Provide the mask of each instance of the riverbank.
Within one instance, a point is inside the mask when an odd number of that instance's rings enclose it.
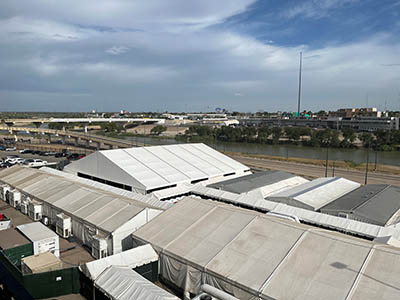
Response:
[[[222,153],[232,157],[244,157],[278,161],[312,165],[326,167],[326,160],[303,158],[291,157],[285,158],[287,157],[276,156],[261,154],[256,154],[236,152],[231,152],[227,151]],[[353,161],[335,161],[329,160],[328,163],[329,174],[332,174],[333,168],[337,168],[349,170],[355,170],[363,172],[367,171],[366,170],[366,163],[362,163],[358,164]],[[375,164],[370,161],[368,165],[368,170],[369,172],[389,174],[400,175],[400,166],[395,166],[379,164]]]

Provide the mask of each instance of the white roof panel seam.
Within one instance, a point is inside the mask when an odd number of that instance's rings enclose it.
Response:
[[[182,157],[177,156],[176,153],[172,152],[170,149],[166,148],[164,149],[167,151],[178,158],[180,160],[184,161],[191,166],[203,174],[207,177],[211,175],[207,173],[202,170],[195,165],[190,162]]]
[[[121,211],[126,209],[129,205],[128,203],[127,205],[123,207],[119,210],[113,214],[108,217],[109,218],[104,219],[104,221],[100,223],[99,222],[99,226],[103,225],[106,222],[121,212]],[[141,211],[142,211],[145,209],[143,208]]]
[[[151,153],[166,164],[178,172],[183,175],[188,179],[190,179],[190,176],[189,176],[182,171],[172,165],[161,157],[156,154],[152,151],[151,152],[151,148],[143,148],[146,150]]]
[[[184,153],[185,153],[190,157],[194,158],[194,162],[196,160],[205,167],[207,166],[207,168],[214,169],[216,172],[213,173],[219,174],[224,173],[223,171],[209,162],[202,158],[197,155],[195,155],[191,152],[187,150],[188,146],[190,146],[190,144],[188,145],[181,145],[177,144],[179,145],[174,145],[174,146]],[[208,173],[207,172],[208,176],[213,176],[213,174],[212,173]],[[198,168],[200,167],[196,166],[194,167]]]
[[[353,294],[356,289],[361,278],[371,258],[372,257],[375,250],[375,246],[372,246],[360,269],[345,299],[346,300],[348,300],[352,298]]]
[[[246,226],[244,226],[241,231],[237,233],[230,242],[229,242],[216,253],[205,265],[203,269],[204,270],[206,270],[209,264],[222,252],[234,242],[238,239],[242,232],[244,232],[257,218],[257,216],[255,215]]]
[[[80,207],[76,210],[72,211],[71,213],[75,214],[79,213],[79,211],[87,207],[93,203],[99,201],[97,200],[106,196],[99,195],[99,197],[95,198],[90,202],[85,205]],[[92,215],[92,214],[96,212],[94,211],[93,213],[87,216],[88,217]],[[75,204],[75,201],[74,202]]]
[[[197,154],[197,158],[203,161],[217,169],[223,174],[225,171],[216,165],[218,164],[214,162],[214,164],[209,161],[217,160],[215,158],[210,155],[202,151],[194,146],[194,144],[190,144],[188,145],[184,145],[187,147],[183,147],[186,149],[184,150],[190,152],[185,148],[192,148],[192,152],[194,149],[201,153],[203,156],[207,156],[206,157],[202,157]],[[180,146],[179,144],[178,146],[182,148],[181,144]],[[232,169],[230,166],[229,169]],[[192,156],[194,153],[193,151]],[[217,162],[219,162],[218,160]]]
[[[284,263],[291,255],[301,243],[309,232],[311,230],[309,229],[305,231],[304,231],[298,239],[292,246],[287,253],[275,268],[265,281],[259,290],[260,295],[272,280],[274,275],[278,272],[279,269]]]
[[[117,198],[114,199],[106,204],[89,215],[85,217],[85,219],[89,219],[90,217],[95,216],[95,215],[100,213],[101,211],[105,209],[109,206],[114,203],[118,203],[120,200]],[[104,221],[100,223],[97,224],[100,225],[104,223]],[[128,204],[124,206],[125,209]],[[103,196],[106,197],[108,196]],[[120,211],[119,209],[118,212]]]
[[[162,251],[163,252],[164,250],[168,251],[168,247],[182,236],[189,230],[193,227],[195,226],[208,216],[211,213],[219,207],[217,206],[215,206],[200,218],[194,222],[188,227],[184,230],[175,238],[166,245],[165,246]]]
[[[146,165],[139,160],[138,160],[132,155],[124,149],[122,150],[126,153],[136,161],[138,162],[153,173],[157,176],[158,176],[164,180],[168,183],[171,183],[168,179],[163,176],[156,171],[151,168],[147,165]],[[131,175],[133,176],[132,172]]]
[[[213,158],[213,159],[226,166],[230,169],[234,171],[235,171],[235,167],[234,169],[231,165],[228,165],[228,164],[217,157],[213,155],[210,153],[205,152],[203,149],[200,148],[198,144],[192,144],[191,146],[201,152],[208,156]]]

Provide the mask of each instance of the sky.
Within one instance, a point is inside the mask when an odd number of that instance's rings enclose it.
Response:
[[[382,109],[400,110],[400,0],[170,0],[87,0],[83,1],[17,0],[0,0],[0,111],[108,111],[211,111],[218,107],[234,111],[250,112],[263,111],[297,111],[299,64],[299,53],[303,54],[301,109],[314,111],[353,107],[375,107]]]

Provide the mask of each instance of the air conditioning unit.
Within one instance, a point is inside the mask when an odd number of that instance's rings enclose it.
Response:
[[[101,259],[102,258],[107,257],[108,253],[107,252],[107,242],[105,238],[97,235],[93,237],[92,244],[92,256],[97,259]]]
[[[71,222],[71,218],[63,213],[61,213],[57,215],[56,224],[56,233],[62,237],[65,238],[69,238],[71,235],[71,227],[72,229]]]
[[[16,208],[20,206],[21,200],[21,193],[18,191],[14,189],[9,191],[9,202],[12,207]]]
[[[28,202],[23,202],[25,201],[21,202],[20,207],[21,213],[25,214],[26,216],[28,213]]]
[[[49,218],[46,216],[42,216],[41,222],[46,226],[50,225],[49,224]]]
[[[40,221],[42,218],[42,204],[39,202],[34,200],[28,203],[28,216],[35,221]]]
[[[8,191],[12,190],[11,189],[11,187],[7,185],[1,185],[0,188],[0,197],[3,201],[7,202],[6,196]]]

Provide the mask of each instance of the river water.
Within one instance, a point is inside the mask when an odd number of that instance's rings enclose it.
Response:
[[[245,143],[239,143],[223,142],[217,141],[216,144],[204,142],[212,147],[222,151],[249,153],[252,154],[263,154],[275,156],[319,159],[323,160],[326,159],[326,148],[320,148],[300,146],[290,145],[272,145]],[[362,163],[366,162],[367,156],[367,149],[351,149],[329,148],[328,155],[329,160],[348,160],[357,163]],[[376,152],[370,149],[369,154],[369,162],[374,163],[376,158],[378,164],[396,165],[400,167],[400,151],[384,152],[380,151]],[[163,139],[147,137],[127,137],[124,139],[132,141],[133,145],[137,142],[153,145],[164,145],[168,144],[185,143],[182,141],[177,141],[174,139]]]

